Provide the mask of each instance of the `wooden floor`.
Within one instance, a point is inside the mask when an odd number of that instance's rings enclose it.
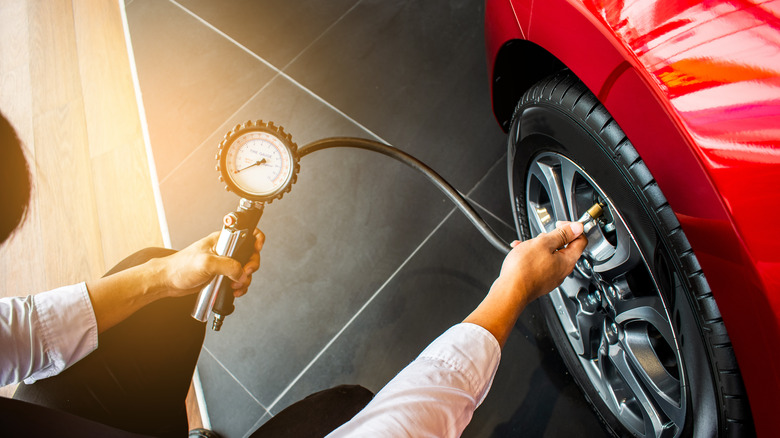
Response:
[[[154,188],[133,79],[133,69],[126,42],[122,0],[3,0],[0,4],[0,110],[16,129],[24,144],[34,183],[34,193],[26,221],[16,234],[0,248],[0,294],[7,296],[25,295],[97,277],[127,255],[145,246],[165,246],[164,227],[155,201]],[[13,388],[0,388],[0,395],[11,396]]]

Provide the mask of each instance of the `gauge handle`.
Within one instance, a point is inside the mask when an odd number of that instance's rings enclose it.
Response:
[[[263,204],[242,199],[239,209],[224,216],[223,227],[215,250],[218,255],[228,256],[238,261],[243,265],[247,263],[254,251],[255,242],[254,231],[263,212]],[[233,312],[234,308],[233,302],[234,297],[230,279],[226,279],[222,276],[217,276],[200,292],[196,306],[192,314],[194,318],[202,322],[207,322],[210,313],[214,313],[213,330],[219,331],[225,317]]]

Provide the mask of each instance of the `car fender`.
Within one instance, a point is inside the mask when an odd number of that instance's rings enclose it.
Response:
[[[780,41],[777,19],[770,21],[780,2],[772,1],[760,5],[712,2],[726,18],[718,16],[697,2],[669,1],[646,2],[551,0],[530,2],[487,0],[486,19],[492,24],[486,38],[488,60],[499,59],[508,42],[523,40],[544,50],[579,77],[607,108],[642,157],[677,216],[707,278],[731,337],[750,399],[757,431],[767,433],[774,428],[773,407],[780,404],[780,279],[780,253],[774,247],[779,240],[770,229],[775,227],[766,219],[780,217],[780,148],[778,144],[779,106],[760,105],[780,98],[780,87],[771,76],[778,71],[778,58],[763,60],[767,65],[746,65],[717,47],[752,46],[758,36]],[[637,24],[628,19],[640,5],[654,22]],[[718,128],[720,124],[734,128],[736,111],[743,111],[739,119],[744,136]],[[493,62],[491,78],[495,96],[496,78],[505,74]],[[751,86],[748,97],[730,94],[747,83]]]

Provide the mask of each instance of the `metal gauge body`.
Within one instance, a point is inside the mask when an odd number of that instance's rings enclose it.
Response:
[[[296,180],[299,167],[299,158],[297,154],[297,146],[292,140],[290,134],[284,132],[283,128],[270,122],[256,121],[249,121],[236,127],[228,133],[220,144],[217,158],[221,181],[225,182],[227,190],[231,191],[246,199],[262,202],[270,202],[285,195]]]

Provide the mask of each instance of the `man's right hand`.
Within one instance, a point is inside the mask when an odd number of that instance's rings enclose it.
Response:
[[[162,266],[161,279],[164,283],[167,296],[183,296],[197,292],[217,275],[222,275],[231,279],[235,297],[245,294],[251,282],[252,274],[260,268],[260,252],[265,240],[264,234],[260,230],[254,229],[255,245],[254,251],[247,263],[243,266],[237,261],[231,258],[217,255],[214,249],[219,237],[219,232],[215,232],[180,251],[157,261]]]
[[[587,244],[587,239],[582,235],[583,227],[580,223],[563,222],[554,230],[527,241],[511,243],[513,248],[504,260],[500,274],[483,301],[463,322],[479,325],[489,331],[503,347],[520,314],[528,303],[557,287],[572,270]]]
[[[550,232],[542,234],[533,239],[521,242],[517,241],[512,243],[512,249],[505,259],[498,280],[514,286],[527,294],[527,303],[549,292],[559,285],[572,271],[587,244],[587,239],[583,234],[583,225],[577,222],[559,222],[557,228]]]

